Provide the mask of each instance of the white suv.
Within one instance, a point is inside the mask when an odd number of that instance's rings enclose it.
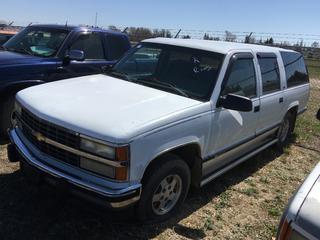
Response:
[[[43,179],[56,183],[68,183],[72,191],[81,192],[100,200],[114,208],[122,208],[136,203],[137,215],[142,221],[162,221],[173,215],[182,204],[188,192],[190,186],[202,186],[233,167],[274,144],[283,145],[294,128],[296,117],[306,109],[309,93],[309,82],[307,70],[302,55],[293,51],[262,46],[210,41],[157,38],[144,41],[139,44],[125,56],[105,75],[86,76],[42,85],[23,90],[17,94],[13,125],[10,134],[12,144],[9,148],[9,158],[14,159],[13,144],[18,151],[23,169],[37,169]]]

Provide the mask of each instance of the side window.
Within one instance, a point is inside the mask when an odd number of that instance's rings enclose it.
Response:
[[[103,47],[101,39],[99,35],[94,33],[92,34],[81,34],[78,38],[72,45],[69,50],[80,50],[84,52],[85,58],[85,59],[94,60],[98,60],[105,59]]]
[[[224,86],[221,95],[224,96],[231,93],[243,96],[250,98],[253,98],[257,96],[256,91],[256,79],[255,70],[254,66],[253,59],[238,59],[231,65],[231,69],[228,75]]]
[[[288,87],[291,87],[307,83],[309,82],[309,79],[307,69],[302,54],[294,52],[281,52],[281,54],[284,64],[286,74],[287,84]]]
[[[119,36],[107,34],[106,37],[106,41],[108,52],[108,59],[111,60],[116,60],[120,59],[129,48],[127,39],[121,36]]]
[[[259,57],[258,59],[260,67],[262,79],[262,84],[263,94],[267,94],[273,92],[281,90],[280,77],[279,73],[279,69],[277,61],[277,58],[264,58]]]

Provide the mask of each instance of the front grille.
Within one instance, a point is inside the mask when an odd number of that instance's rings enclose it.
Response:
[[[21,120],[20,122],[18,117],[19,124],[18,124],[26,138],[39,150],[43,153],[63,162],[79,167],[80,163],[80,157],[77,155],[56,147],[39,140],[34,136],[33,132],[37,132],[50,139],[57,142],[70,147],[77,149],[79,149],[80,138],[76,133],[53,124],[41,119],[24,109],[23,108],[20,116]]]

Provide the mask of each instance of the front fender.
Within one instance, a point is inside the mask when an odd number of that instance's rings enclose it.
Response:
[[[6,99],[13,94],[14,94],[23,89],[37,85],[44,83],[44,81],[42,80],[17,80],[15,81],[11,81],[7,83],[6,83],[0,87],[0,92],[1,100],[2,102],[5,98]]]
[[[211,118],[211,114],[202,114],[202,116],[191,120],[183,122],[177,125],[169,127],[161,131],[156,131],[149,135],[137,139],[131,143],[131,148],[132,152],[130,178],[135,181],[140,181],[143,177],[145,171],[152,161],[156,159],[160,156],[177,148],[192,144],[196,144],[198,147],[200,157],[203,157],[206,153],[206,146],[210,132]]]
[[[155,159],[164,154],[172,151],[178,148],[183,147],[189,145],[193,145],[193,144],[197,145],[200,150],[200,154],[201,152],[201,147],[200,139],[193,136],[189,136],[178,139],[162,144],[153,151],[151,159],[148,165]]]
[[[201,146],[203,146],[203,140],[193,136],[188,136],[181,138],[167,142],[159,142],[159,145],[155,148],[148,148],[153,150],[149,151],[151,152],[147,151],[145,152],[146,154],[142,161],[138,163],[138,168],[136,168],[137,172],[135,173],[136,179],[134,179],[140,181],[143,177],[149,165],[155,161],[161,156],[165,154],[173,151],[181,147],[184,147],[190,145],[196,145],[198,148],[201,154],[202,151]]]

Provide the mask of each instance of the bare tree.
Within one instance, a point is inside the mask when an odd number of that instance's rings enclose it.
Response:
[[[168,38],[172,38],[172,35],[170,31],[166,29],[154,29],[152,33],[153,37],[159,37]]]
[[[3,28],[8,26],[8,22],[4,20],[0,20],[0,28]]]
[[[268,38],[265,42],[264,40],[264,44],[269,45],[274,45],[274,41],[272,37],[270,38]]]
[[[315,41],[311,44],[312,49],[313,48],[319,48],[319,42]]]
[[[108,29],[111,30],[120,32],[121,30],[115,26],[113,25],[108,26]]]
[[[235,41],[237,37],[236,35],[229,31],[225,31],[225,41],[231,42],[235,42]]]
[[[131,41],[136,42],[140,42],[140,41],[148,38],[152,38],[153,36],[152,31],[150,29],[141,27],[135,28],[137,27],[129,27],[127,30],[128,35]]]
[[[205,33],[203,39],[206,40],[213,40],[214,38],[209,35],[210,34]]]

